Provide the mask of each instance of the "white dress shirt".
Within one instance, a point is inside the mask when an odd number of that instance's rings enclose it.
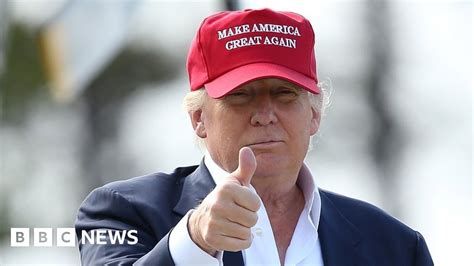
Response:
[[[297,182],[303,192],[305,200],[305,206],[300,216],[291,240],[290,244],[287,249],[284,266],[323,266],[323,262],[320,244],[317,231],[318,227],[321,209],[320,195],[313,178],[307,166],[303,163]],[[263,201],[261,207],[257,212],[258,218],[257,224],[251,229],[253,237],[252,243],[250,247],[242,251],[245,266],[261,266],[280,265],[278,252],[271,225]],[[189,235],[187,228],[187,222],[192,209],[184,216],[176,226],[171,233],[169,241],[170,252],[176,266],[201,265],[218,266],[225,266],[222,260],[223,252],[218,252],[216,257],[211,256],[199,248],[192,240]],[[217,186],[222,183],[229,174],[215,163],[212,159],[208,152],[205,154],[204,162]],[[255,192],[254,187],[249,187]]]

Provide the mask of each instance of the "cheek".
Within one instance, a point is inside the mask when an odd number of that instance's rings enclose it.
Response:
[[[232,113],[227,113],[214,117],[212,121],[209,121],[210,125],[207,131],[209,137],[216,141],[219,146],[223,146],[227,147],[239,144],[241,139],[244,134],[246,127],[246,125],[242,119],[231,114]]]
[[[301,106],[300,109],[295,112],[290,112],[285,115],[283,120],[287,131],[293,133],[291,134],[300,138],[304,138],[305,136],[314,135],[313,131],[318,130],[310,108],[306,108]]]

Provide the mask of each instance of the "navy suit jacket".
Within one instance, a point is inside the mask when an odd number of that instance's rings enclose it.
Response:
[[[111,183],[92,191],[80,207],[75,225],[80,249],[82,264],[87,265],[156,265],[163,266],[174,265],[168,246],[169,233],[182,217],[191,209],[196,207],[214,188],[216,184],[202,161],[199,166],[177,168],[172,174],[159,173]],[[378,266],[433,265],[427,246],[421,234],[413,230],[373,205],[323,190],[319,190],[321,198],[321,214],[318,232],[325,266],[343,266],[347,265]],[[138,230],[138,243],[134,245],[122,244],[91,244],[87,241],[82,245],[82,232],[95,229],[124,230]],[[224,252],[224,266],[244,266],[241,252]]]

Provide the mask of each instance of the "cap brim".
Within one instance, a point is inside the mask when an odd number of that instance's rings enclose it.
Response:
[[[270,63],[253,63],[236,68],[222,75],[208,83],[204,84],[204,86],[209,96],[213,98],[220,98],[236,88],[254,80],[265,78],[278,78],[286,80],[295,84],[313,93],[318,94],[321,92],[317,85],[317,81],[309,77],[298,72],[283,66]]]

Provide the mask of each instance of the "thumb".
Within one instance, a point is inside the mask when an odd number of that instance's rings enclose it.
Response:
[[[244,147],[240,149],[239,154],[239,163],[238,168],[231,175],[239,181],[241,185],[249,187],[252,178],[257,166],[256,158],[255,157],[252,150],[248,147]]]

